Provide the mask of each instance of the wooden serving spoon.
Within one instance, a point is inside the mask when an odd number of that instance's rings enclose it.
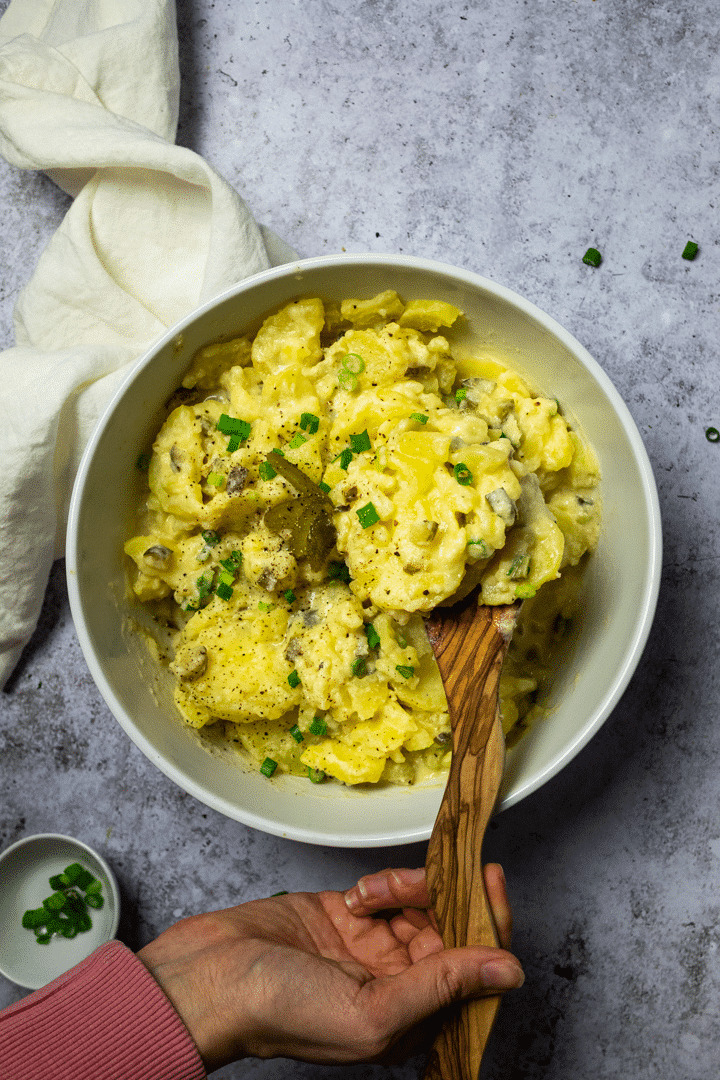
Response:
[[[428,847],[426,869],[430,898],[446,948],[469,944],[498,945],[498,939],[483,881],[481,850],[484,834],[496,803],[504,766],[504,741],[498,705],[499,676],[521,605],[479,606],[475,591],[452,607],[436,609],[426,621],[428,637],[436,658],[448,700],[452,732],[452,761],[446,788]],[[476,1080],[485,1046],[499,1006],[499,995],[465,1003],[452,1009],[431,1049],[423,1080]]]

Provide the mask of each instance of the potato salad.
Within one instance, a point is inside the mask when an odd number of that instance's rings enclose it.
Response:
[[[471,353],[451,343],[465,316],[450,303],[386,293],[329,304],[316,297],[296,299],[265,319],[256,334],[208,345],[196,354],[146,458],[148,492],[138,515],[137,534],[125,543],[132,593],[167,631],[178,715],[195,729],[214,724],[265,775],[288,773],[349,784],[412,783],[441,776],[450,763],[450,726],[445,692],[425,633],[423,615],[477,587],[480,603],[497,605],[524,599],[526,611],[500,685],[503,720],[508,739],[516,738],[532,716],[539,680],[552,663],[551,645],[563,639],[572,618],[582,558],[596,546],[600,527],[599,470],[593,450],[562,414],[561,406],[491,355]]]

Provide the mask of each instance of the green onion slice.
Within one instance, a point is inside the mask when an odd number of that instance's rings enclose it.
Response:
[[[342,359],[342,367],[349,372],[355,375],[362,373],[365,369],[365,363],[362,357],[356,353],[349,353]]]
[[[203,539],[206,544],[210,546],[216,545],[222,539],[217,531],[207,530],[201,533]]]
[[[692,261],[697,255],[699,248],[698,244],[692,241],[688,241],[686,244],[682,253],[682,258]]]
[[[308,729],[311,734],[319,736],[324,736],[327,732],[327,723],[321,716],[315,716],[311,722]]]
[[[300,432],[296,432],[293,436],[289,444],[288,444],[290,449],[297,449],[308,441],[306,437],[302,434]]]
[[[315,769],[311,767],[308,767],[308,775],[311,782],[316,783],[322,783],[325,778],[325,772],[319,769]]]
[[[410,413],[410,419],[414,420],[422,424],[426,424],[430,418],[426,415],[418,412]]]
[[[304,411],[301,415],[299,423],[300,428],[310,434],[314,434],[318,431],[319,425],[319,418],[315,415]]]
[[[216,589],[217,596],[226,601],[232,597],[234,591],[231,585],[229,585],[225,580],[221,580]]]
[[[338,373],[338,382],[341,388],[349,391],[353,391],[357,388],[358,382],[357,376],[343,367]]]
[[[583,263],[597,268],[601,264],[602,258],[600,253],[597,249],[590,247],[592,248],[588,248],[582,259]]]
[[[284,591],[283,595],[286,601],[290,604],[294,603],[296,600],[296,596],[292,589],[288,589]]]
[[[294,688],[300,685],[301,680],[299,674],[296,669],[293,669],[288,676],[287,680],[291,688]]]
[[[365,632],[368,644],[370,648],[374,648],[380,645],[381,641],[379,634],[372,623],[368,623],[365,627]]]
[[[453,469],[453,473],[458,483],[464,486],[472,485],[474,476],[466,464],[461,462],[456,464]]]
[[[358,518],[363,529],[367,529],[377,523],[381,519],[372,501],[367,504],[356,511]]]
[[[403,678],[408,679],[412,678],[414,674],[414,667],[409,665],[396,665],[396,670]]]
[[[293,739],[298,743],[304,741],[304,737],[298,725],[296,724],[291,727],[289,732]]]
[[[211,485],[215,487],[220,487],[224,484],[225,480],[225,476],[221,473],[212,472],[207,475],[207,482]]]
[[[262,480],[270,480],[276,477],[277,473],[267,461],[265,461],[259,464],[259,475]]]
[[[346,471],[353,457],[353,452],[350,448],[343,450],[339,456],[340,467]]]
[[[271,778],[277,767],[277,762],[269,757],[266,757],[260,767],[260,772],[266,776]]]
[[[358,434],[350,434],[350,442],[351,448],[354,453],[359,453],[371,450],[371,443],[367,428],[364,431]]]
[[[251,430],[251,425],[246,421],[236,418],[232,418],[227,414],[223,413],[217,422],[216,427],[223,434],[231,436],[238,436],[242,442],[249,437]]]
[[[353,676],[362,677],[367,674],[367,663],[366,658],[361,656],[356,658],[353,662],[351,668]]]
[[[716,443],[720,441],[720,432],[717,428],[713,427],[708,427],[705,432],[706,440],[713,443]]]
[[[467,397],[467,388],[458,388],[455,393],[455,400],[459,403]]]

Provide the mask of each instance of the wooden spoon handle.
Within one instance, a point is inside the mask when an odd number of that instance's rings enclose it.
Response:
[[[478,804],[474,806],[464,801],[444,800],[429,844],[426,866],[430,894],[445,946],[454,947],[468,944],[497,945],[498,939],[483,880],[481,850],[483,835],[498,793],[503,771],[504,743],[499,719],[477,764]],[[432,1047],[424,1075],[426,1080],[477,1080],[482,1056],[501,1000],[498,995],[464,1003],[452,1009]],[[469,762],[465,756],[456,768],[468,770]]]
[[[426,869],[430,896],[446,948],[469,944],[498,945],[497,935],[483,881],[481,850],[484,834],[496,802],[504,767],[504,742],[498,706],[499,675],[508,645],[515,614],[511,608],[488,613],[484,621],[468,606],[467,612],[427,630],[446,686],[453,733],[452,761],[445,792],[428,847]],[[501,1000],[496,996],[466,1003],[452,1008],[433,1046],[424,1075],[426,1080],[476,1080],[486,1043]],[[467,632],[472,621],[473,634]]]

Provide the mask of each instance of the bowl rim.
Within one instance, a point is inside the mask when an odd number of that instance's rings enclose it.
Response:
[[[110,711],[143,754],[172,781],[207,806],[260,831],[312,844],[346,847],[379,846],[424,841],[430,836],[426,827],[393,839],[375,834],[365,837],[323,834],[311,829],[281,825],[248,809],[240,812],[223,798],[215,795],[157,752],[121,706],[96,659],[83,614],[77,571],[78,529],[83,491],[97,444],[115,408],[141,370],[190,325],[217,306],[270,280],[320,269],[378,265],[385,270],[395,268],[448,276],[512,305],[560,341],[578,359],[607,396],[630,443],[640,478],[648,524],[649,553],[646,574],[633,633],[623,661],[602,701],[575,736],[538,772],[501,801],[497,811],[509,808],[547,783],[584,748],[612,713],[626,689],[647,643],[657,605],[662,567],[662,526],[658,493],[650,460],[634,419],[608,375],[575,336],[534,303],[508,287],[460,266],[417,256],[365,252],[299,258],[242,279],[203,302],[159,336],[131,366],[103,410],[85,447],[72,489],[66,535],[66,571],[71,611],[76,631],[87,665]],[[297,292],[304,292],[300,280]]]

